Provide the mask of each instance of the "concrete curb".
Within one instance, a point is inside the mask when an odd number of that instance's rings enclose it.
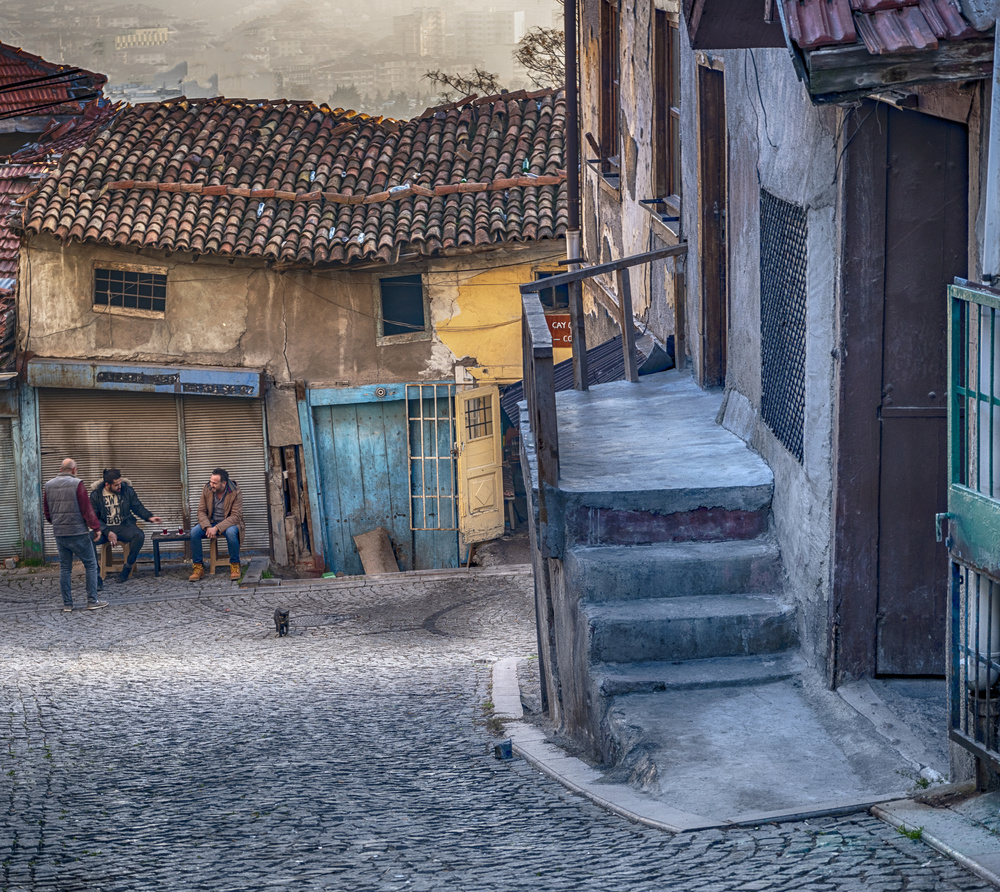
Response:
[[[549,742],[543,730],[523,721],[517,673],[517,658],[504,658],[496,662],[493,668],[494,716],[505,724],[505,729],[512,742],[513,752],[541,772],[604,809],[635,823],[674,833],[699,830],[753,826],[766,823],[793,821],[871,811],[881,803],[894,802],[904,798],[906,793],[897,791],[863,800],[844,799],[770,812],[744,814],[725,819],[711,818],[674,809],[663,802],[626,785],[606,782],[602,773],[582,760],[568,755],[559,747]],[[516,706],[511,702],[516,691]]]
[[[937,808],[907,799],[903,799],[874,806],[871,810],[872,814],[891,826],[910,832],[921,830],[920,839],[945,856],[950,858],[981,878],[1000,888],[1000,839],[984,827],[973,823],[948,808]]]

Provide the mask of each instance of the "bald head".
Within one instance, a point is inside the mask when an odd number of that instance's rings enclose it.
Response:
[[[66,458],[61,462],[60,472],[64,472],[75,473],[77,469],[77,463],[71,458]]]

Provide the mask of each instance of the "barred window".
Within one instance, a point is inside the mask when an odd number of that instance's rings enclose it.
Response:
[[[130,311],[137,311],[141,315],[151,314],[161,316],[165,314],[167,275],[163,273],[137,269],[96,267],[94,271],[94,307]]]
[[[803,459],[803,432],[805,408],[806,301],[807,245],[807,218],[805,209],[776,197],[765,190],[760,191],[760,261],[762,418],[778,439],[801,463]]]

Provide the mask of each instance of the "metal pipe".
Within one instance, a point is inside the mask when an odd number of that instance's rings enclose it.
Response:
[[[982,270],[984,283],[992,284],[1000,274],[1000,197],[997,192],[1000,187],[1000,40],[995,41],[987,162],[987,178],[985,194],[985,214],[982,259]]]
[[[577,20],[576,0],[564,0],[564,11],[566,131],[565,141],[567,181],[567,228],[569,233],[580,231],[579,187],[580,171],[578,93]],[[579,256],[570,253],[569,257]]]

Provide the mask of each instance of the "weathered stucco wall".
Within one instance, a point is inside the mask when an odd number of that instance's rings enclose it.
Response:
[[[263,368],[279,387],[301,378],[318,387],[452,379],[456,362],[464,360],[475,378],[485,381],[519,381],[521,364],[520,301],[518,284],[532,280],[537,269],[558,269],[552,262],[564,253],[561,241],[378,271],[396,276],[423,272],[430,303],[431,328],[428,339],[380,345],[376,343],[377,276],[374,272],[296,271],[278,273],[247,261],[224,263],[155,254],[136,256],[101,247],[74,245],[64,247],[48,237],[34,237],[22,255],[22,285],[19,302],[21,349],[45,357],[89,358]],[[93,310],[93,264],[118,262],[150,266],[167,271],[167,307],[164,318],[152,319]]]
[[[606,262],[679,242],[678,234],[666,226],[639,201],[656,197],[653,181],[654,80],[652,74],[652,1],[642,0],[622,14],[620,65],[620,179],[616,182],[601,175],[596,165],[584,163],[581,187],[585,257],[592,263]],[[633,312],[638,321],[663,343],[674,331],[674,302],[673,260],[634,267],[631,272]],[[600,3],[585,0],[581,14],[581,132],[600,134],[597,99],[600,89]],[[600,304],[613,309],[618,302],[614,281],[590,282],[584,292],[589,341],[597,343],[620,333],[617,325]],[[584,139],[581,149],[585,162],[595,154]],[[656,4],[676,14],[676,4],[668,1]]]
[[[729,276],[730,314],[727,377],[728,400],[734,405],[744,398],[755,412],[751,425],[743,431],[770,466],[775,474],[774,518],[790,590],[799,603],[802,640],[806,655],[818,663],[825,661],[832,533],[832,411],[835,403],[836,285],[839,257],[835,219],[836,191],[836,133],[839,110],[813,107],[783,50],[732,51],[725,54],[727,112],[729,140]],[[806,210],[807,230],[805,404],[802,464],[782,445],[761,418],[760,189]]]

